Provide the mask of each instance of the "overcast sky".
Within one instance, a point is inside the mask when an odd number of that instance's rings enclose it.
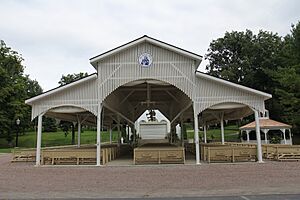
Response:
[[[267,1],[259,0],[210,0],[204,1],[172,0],[168,1],[158,0],[145,1],[139,0],[134,1],[124,0],[109,0],[105,1],[97,0],[84,0],[80,1],[72,0],[51,0],[46,1],[38,0],[0,0],[0,39],[4,40],[6,44],[21,54],[25,60],[24,65],[26,66],[25,73],[38,81],[45,91],[57,86],[60,78],[63,74],[85,72],[92,73],[96,71],[89,63],[89,58],[128,42],[144,35],[148,35],[155,38],[201,55],[205,54],[211,41],[223,36],[226,31],[250,29],[256,33],[260,29],[276,32],[280,35],[285,35],[289,33],[291,24],[300,20],[300,0],[271,0]],[[200,70],[204,72],[205,64],[201,64]]]

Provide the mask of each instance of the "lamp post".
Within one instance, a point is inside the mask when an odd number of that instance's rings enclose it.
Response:
[[[16,139],[16,148],[18,145],[18,140],[19,130],[20,120],[19,117],[16,121],[17,126]]]

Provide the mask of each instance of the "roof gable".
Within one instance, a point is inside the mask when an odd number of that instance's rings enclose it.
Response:
[[[118,53],[121,51],[123,51],[135,45],[137,45],[144,42],[147,42],[168,50],[173,51],[177,53],[190,58],[196,60],[196,65],[198,66],[200,63],[202,59],[202,56],[199,55],[183,49],[172,45],[161,41],[150,37],[146,35],[144,35],[144,36],[120,46],[108,51],[94,57],[90,58],[90,62],[96,69],[97,63],[97,62],[107,57]]]
[[[196,75],[197,77],[205,79],[216,82],[220,84],[224,85],[241,90],[249,92],[253,94],[255,94],[263,97],[265,101],[266,100],[272,98],[272,95],[255,89],[238,84],[232,82],[219,78],[204,73],[199,71],[196,71]]]
[[[284,123],[273,120],[268,118],[264,119],[265,118],[260,118],[262,119],[259,119],[260,128],[289,128],[293,127],[289,125]],[[252,122],[241,127],[240,126],[240,130],[253,129],[255,129],[255,121]]]

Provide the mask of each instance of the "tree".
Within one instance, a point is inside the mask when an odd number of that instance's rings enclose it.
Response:
[[[210,63],[205,67],[211,75],[263,91],[273,94],[273,99],[266,101],[266,107],[271,111],[270,116],[276,120],[284,121],[293,125],[294,133],[299,133],[300,117],[300,103],[299,99],[300,93],[300,28],[299,22],[296,26],[292,26],[291,34],[289,34],[283,38],[271,32],[261,31],[256,35],[249,30],[242,32],[226,32],[224,37],[212,41],[209,47],[208,52],[205,57]]]
[[[231,32],[226,32],[224,37],[212,41],[209,47],[208,52],[204,57],[210,61],[206,68],[211,75],[221,78],[253,88],[270,93],[274,93],[274,86],[275,82],[269,72],[277,69],[281,64],[280,54],[283,46],[282,38],[276,34],[271,32],[261,31],[255,36],[249,29],[244,32],[239,32],[235,31]]]
[[[71,122],[65,121],[61,121],[60,124],[60,126],[63,131],[65,135],[66,138],[69,132],[69,128],[70,130],[71,128],[72,138],[71,144],[74,145],[75,143],[75,125]]]
[[[221,78],[262,91],[273,94],[275,93],[275,89],[278,85],[278,83],[273,77],[272,73],[282,66],[283,60],[281,56],[283,45],[283,38],[271,32],[261,31],[256,35],[249,30],[244,31],[246,32],[239,32],[235,31],[231,32],[226,32],[224,37],[212,41],[209,47],[208,52],[204,57],[210,61],[206,68],[211,75]],[[278,103],[278,98],[275,94],[272,99],[267,101],[266,104],[267,109],[271,110],[271,117],[278,120],[282,111],[281,107]]]
[[[78,80],[87,76],[88,76],[88,73],[85,73],[82,72],[78,73],[63,75],[62,76],[59,82],[58,82],[61,86],[64,85],[65,85]]]
[[[21,122],[20,126],[21,130],[27,128],[32,125],[31,121],[30,108],[28,105],[25,105],[25,100],[42,92],[41,88],[36,81],[30,79],[28,75],[24,75],[24,67],[22,64],[23,58],[15,51],[6,45],[4,41],[0,40],[0,103],[0,136],[5,136],[10,143],[12,139],[12,134],[16,133],[16,119],[20,118]]]
[[[279,86],[275,89],[275,93],[278,97],[279,103],[282,109],[282,119],[287,122],[293,125],[293,133],[300,133],[300,21],[296,25],[292,25],[291,34],[288,34],[284,39],[284,47],[282,53],[282,57],[284,65],[272,74],[277,82],[278,80]]]
[[[56,120],[53,118],[48,117],[44,117],[43,121],[44,131],[47,132],[57,132]]]

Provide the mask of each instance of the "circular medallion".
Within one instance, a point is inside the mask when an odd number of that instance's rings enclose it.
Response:
[[[139,56],[139,60],[138,60],[140,65],[144,67],[150,67],[152,63],[152,56],[148,53],[143,53]]]

